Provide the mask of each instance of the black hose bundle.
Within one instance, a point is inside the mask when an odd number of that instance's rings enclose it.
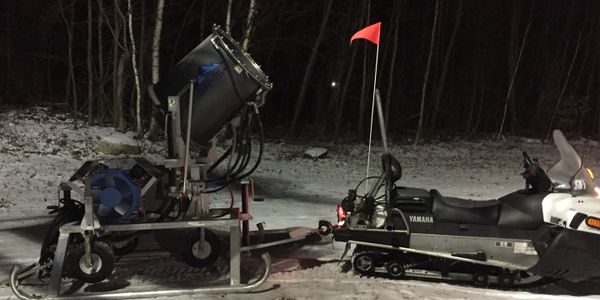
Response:
[[[213,193],[221,190],[230,184],[249,176],[257,169],[262,159],[264,151],[264,128],[258,110],[253,106],[248,105],[244,109],[241,115],[241,119],[238,133],[234,138],[232,145],[215,163],[208,171],[210,173],[228,157],[231,155],[236,155],[235,161],[227,169],[224,174],[218,177],[206,179],[206,182],[217,185],[219,187],[206,191],[206,193]],[[258,127],[258,138],[259,146],[257,158],[252,167],[248,169],[252,158],[253,125]]]

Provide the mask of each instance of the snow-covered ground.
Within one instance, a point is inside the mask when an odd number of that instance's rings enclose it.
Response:
[[[85,160],[103,156],[94,150],[97,141],[116,132],[112,129],[101,127],[85,127],[74,131],[68,116],[52,112],[45,108],[33,108],[25,110],[6,110],[0,113],[0,284],[0,299],[15,299],[6,285],[9,268],[14,264],[28,264],[37,258],[45,224],[50,220],[44,208],[55,203],[58,184],[69,177]],[[337,262],[345,245],[323,242],[279,250],[274,253],[273,273],[265,284],[252,293],[241,295],[206,295],[207,298],[230,299],[423,299],[565,299],[571,296],[585,296],[600,300],[600,280],[592,280],[576,284],[560,282],[548,286],[520,291],[506,291],[482,289],[466,286],[415,280],[395,281],[378,278],[362,278],[344,270],[344,265]],[[336,203],[365,176],[367,148],[361,145],[333,145],[325,144],[305,145],[269,142],[263,162],[253,177],[257,196],[265,201],[250,203],[255,222],[264,222],[266,229],[286,228],[294,226],[315,227],[319,219],[334,220]],[[520,173],[521,150],[526,150],[546,167],[557,161],[559,155],[552,144],[543,144],[536,140],[513,138],[504,141],[455,141],[415,146],[393,145],[391,151],[403,165],[402,185],[437,189],[444,195],[479,199],[494,198],[524,186]],[[139,262],[125,260],[119,263],[127,269],[128,263],[137,266],[134,284],[140,283],[150,288],[161,288],[161,278],[182,276],[189,272],[193,278],[197,271],[163,258],[159,264],[153,257],[152,267],[141,267],[150,256],[142,256]],[[600,170],[600,144],[594,141],[578,139],[572,142],[588,166],[595,170]],[[144,155],[157,161],[160,157],[165,144],[139,140]],[[326,146],[330,152],[326,159],[313,160],[302,158],[302,153],[308,146]],[[379,172],[379,158],[382,148],[376,145],[371,163],[371,175]],[[226,200],[218,196],[213,202],[216,206]]]

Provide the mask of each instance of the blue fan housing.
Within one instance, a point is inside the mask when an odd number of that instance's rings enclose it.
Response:
[[[133,213],[137,211],[141,197],[141,191],[138,185],[120,169],[105,169],[94,174],[91,179],[91,192],[94,202],[94,210],[97,217],[101,220],[128,220]]]

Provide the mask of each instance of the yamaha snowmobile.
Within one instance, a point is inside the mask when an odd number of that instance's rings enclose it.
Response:
[[[396,186],[396,182],[401,179],[402,171],[400,163],[388,153],[382,155],[383,171],[367,194],[363,196],[357,194],[358,189],[350,190],[348,195],[337,207],[338,224],[320,221],[320,230],[325,234],[332,233],[335,241],[347,242],[345,254],[354,245],[354,250],[351,261],[353,269],[361,275],[382,275],[393,278],[422,277],[471,282],[479,286],[496,286],[510,288],[537,285],[560,279],[578,282],[600,275],[600,188],[595,185],[592,171],[584,166],[580,157],[561,132],[556,129],[553,133],[554,142],[560,154],[560,161],[547,171],[541,168],[538,162],[523,151],[525,188],[492,200],[472,200],[444,196],[436,190]]]

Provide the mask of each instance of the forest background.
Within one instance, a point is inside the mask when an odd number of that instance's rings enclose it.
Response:
[[[415,138],[468,138],[474,136],[498,137],[516,135],[547,138],[554,127],[574,135],[600,138],[600,18],[600,1],[589,1],[360,0],[74,0],[32,1],[2,0],[0,8],[0,105],[11,106],[51,105],[76,114],[77,123],[111,125],[120,130],[133,130],[148,136],[152,133],[151,102],[145,89],[211,33],[212,24],[219,24],[246,48],[274,83],[274,87],[262,112],[268,136],[287,139],[309,137],[324,140],[361,142],[367,140],[376,46],[363,40],[349,45],[349,38],[355,31],[378,21],[382,22],[378,78],[389,134],[392,139],[416,143]]]

